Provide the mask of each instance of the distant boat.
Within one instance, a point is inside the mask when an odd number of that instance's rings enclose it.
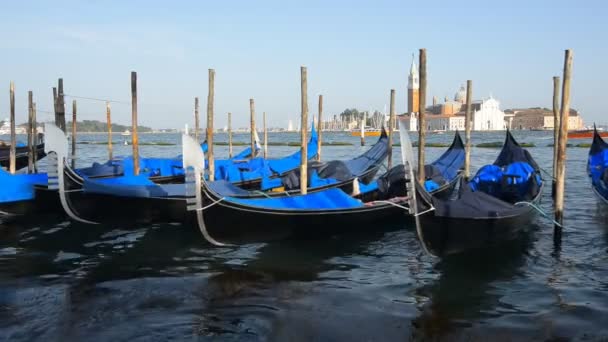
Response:
[[[582,130],[570,131],[568,133],[568,138],[571,139],[581,139],[592,138],[594,135],[594,130],[592,129],[584,129],[586,130]],[[598,132],[599,136],[604,137],[608,137],[608,132],[598,130]]]
[[[131,133],[128,129],[126,130],[122,133],[120,134],[123,136],[131,136]]]
[[[364,136],[371,137],[373,137],[380,136],[382,131],[381,129],[370,128],[366,128],[364,132]],[[361,135],[361,130],[359,129],[355,129],[350,131],[351,132],[351,136],[360,137]]]
[[[3,124],[0,128],[0,135],[6,134],[10,134],[11,133],[10,128],[10,121],[9,119],[5,119]]]

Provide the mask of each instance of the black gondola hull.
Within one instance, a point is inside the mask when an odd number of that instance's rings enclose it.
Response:
[[[33,219],[43,215],[47,216],[51,214],[63,217],[63,211],[60,202],[59,196],[57,190],[51,190],[44,186],[35,186],[35,195],[33,199],[27,200],[3,203],[0,204],[0,216],[4,222],[8,221]]]
[[[18,170],[28,166],[28,159],[29,153],[27,147],[18,147],[16,150],[16,170]],[[0,166],[7,168],[10,166],[10,152],[8,148],[2,148],[0,151]],[[37,160],[43,159],[46,155],[44,151],[44,144],[39,144],[36,149]]]
[[[186,204],[184,198],[162,197],[129,197],[83,192],[82,180],[67,164],[64,168],[64,179],[66,191],[65,195],[68,208],[78,219],[98,223],[127,223],[179,222],[185,220]]]
[[[515,215],[509,217],[495,218],[462,218],[436,217],[432,215],[420,215],[420,221],[422,228],[422,236],[424,244],[430,253],[438,256],[442,256],[464,252],[464,251],[491,248],[499,243],[516,239],[529,230],[531,226],[530,221],[536,216],[536,211],[529,207],[523,207],[521,212]]]

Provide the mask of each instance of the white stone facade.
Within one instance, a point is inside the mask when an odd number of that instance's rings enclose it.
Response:
[[[482,101],[479,110],[474,111],[473,116],[473,125],[472,129],[476,131],[506,130],[505,119],[505,113],[500,110],[500,102],[490,96],[490,98]]]

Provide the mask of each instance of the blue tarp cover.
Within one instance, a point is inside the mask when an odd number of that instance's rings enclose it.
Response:
[[[216,172],[215,173],[216,179],[223,179],[232,182],[250,181],[273,175],[280,175],[296,168],[300,165],[301,151],[297,151],[291,155],[283,158],[266,160],[262,158],[256,158],[246,161],[233,160],[215,161]],[[313,124],[311,131],[311,136],[307,146],[308,159],[312,159],[318,153],[318,136]]]
[[[319,192],[303,195],[284,197],[272,198],[245,199],[228,197],[227,201],[241,204],[253,207],[272,209],[299,210],[339,209],[357,208],[363,206],[362,202],[353,198],[339,189],[334,188]]]
[[[110,195],[126,197],[138,197],[142,198],[159,197],[176,197],[185,195],[185,184],[156,184],[149,180],[148,176],[144,175],[135,176],[132,175],[128,176],[122,176],[110,178],[92,179],[84,178],[83,189],[84,192]]]
[[[11,174],[0,168],[0,203],[4,203],[21,201],[33,199],[35,195],[34,185],[46,185],[48,182],[48,178],[46,173],[32,174]]]

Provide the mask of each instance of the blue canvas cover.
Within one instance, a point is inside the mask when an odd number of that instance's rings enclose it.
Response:
[[[270,169],[275,173],[281,175],[296,168],[300,165],[301,159],[301,152],[300,150],[289,156],[280,159],[268,160],[268,165]],[[313,158],[317,155],[318,151],[318,136],[313,123],[311,130],[311,136],[309,141],[307,145],[307,159],[309,160]]]
[[[178,197],[185,196],[185,184],[156,184],[149,180],[148,175],[140,175],[138,176],[130,175],[115,177],[94,179],[84,178],[83,187],[83,192],[90,193],[103,194],[124,197],[136,197],[140,198],[161,197]]]
[[[212,182],[207,182],[207,186],[215,192],[221,196],[246,196],[250,195],[250,191],[245,190],[236,186],[229,182],[224,180],[220,180]]]
[[[215,175],[216,179],[222,179],[231,182],[239,182],[257,180],[266,177],[276,176],[295,169],[300,165],[300,159],[301,153],[298,151],[291,155],[280,159],[266,160],[262,158],[254,158],[250,160],[231,160],[215,161]],[[312,159],[318,154],[318,136],[313,126],[311,132],[311,137],[308,144],[308,158]]]
[[[103,164],[95,163],[90,167],[77,169],[76,172],[80,175],[86,177],[100,177],[117,176],[125,174],[133,174],[134,166],[134,161],[132,156],[110,160]],[[183,175],[182,163],[181,158],[166,159],[164,158],[140,158],[140,174],[150,177],[157,176],[168,176]]]
[[[11,174],[0,168],[0,203],[5,203],[29,200],[33,199],[35,195],[34,185],[46,185],[48,182],[48,177],[46,173],[30,174]]]
[[[589,153],[587,168],[588,174],[591,179],[592,186],[599,196],[608,201],[608,146],[597,132],[597,130],[594,130],[594,138]]]
[[[462,167],[464,163],[465,155],[464,150],[464,146],[458,132],[456,132],[455,139],[450,149],[445,152],[435,161],[431,165],[439,169],[441,174],[445,180],[449,182],[457,176],[459,171]]]
[[[264,209],[293,210],[311,210],[334,209],[341,209],[356,208],[364,206],[362,202],[353,198],[339,189],[334,188],[318,192],[304,195],[273,198],[246,199],[229,197],[225,199],[226,201]]]
[[[472,190],[477,191],[482,191],[489,194],[495,194],[500,190],[501,183],[503,176],[503,171],[501,167],[491,164],[493,165],[486,165],[479,169],[477,173],[469,183]]]

